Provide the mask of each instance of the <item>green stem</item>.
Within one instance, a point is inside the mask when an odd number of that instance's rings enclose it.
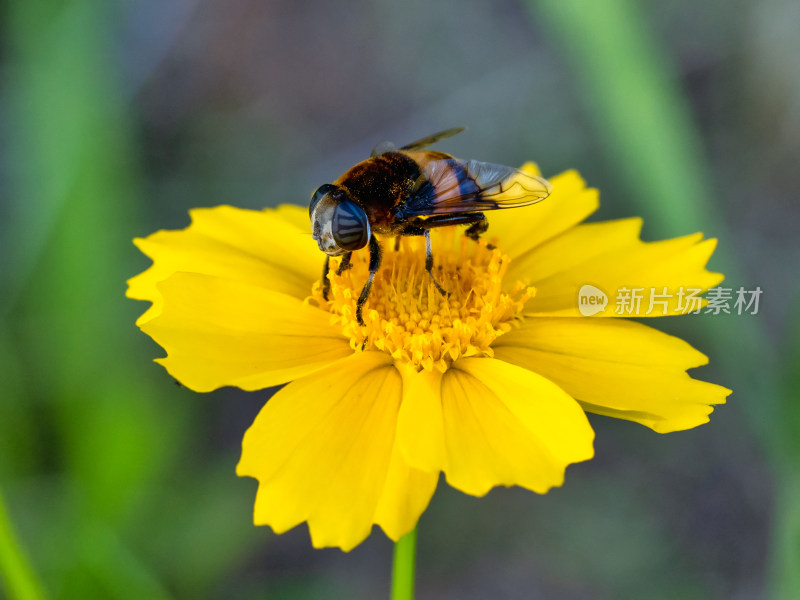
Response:
[[[2,495],[0,493],[0,582],[5,582],[6,591],[10,599],[17,600],[38,600],[43,598],[42,589],[17,542],[6,510]]]
[[[392,584],[392,592],[391,596],[392,600],[413,600],[414,596],[415,568],[415,561],[417,532],[416,528],[395,543],[393,561]]]

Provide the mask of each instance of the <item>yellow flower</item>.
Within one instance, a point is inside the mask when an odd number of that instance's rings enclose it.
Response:
[[[192,210],[192,224],[183,231],[162,231],[135,242],[155,263],[129,282],[128,296],[153,303],[136,323],[168,352],[159,362],[179,381],[196,392],[227,386],[255,390],[290,382],[269,400],[246,434],[237,474],[258,479],[254,523],[270,525],[278,534],[307,521],[314,546],[351,549],[367,537],[375,523],[394,541],[413,529],[435,490],[440,471],[456,489],[480,497],[497,485],[518,485],[542,494],[563,482],[566,465],[593,457],[593,433],[584,411],[635,421],[663,433],[704,424],[714,404],[723,403],[730,390],[691,378],[685,370],[707,363],[706,357],[683,341],[636,322],[613,318],[620,288],[644,290],[639,317],[682,313],[676,299],[681,288],[707,290],[723,278],[704,269],[716,243],[697,234],[648,244],[639,240],[640,219],[581,224],[598,206],[598,195],[573,171],[551,178],[554,190],[548,200],[532,206],[490,213],[488,238],[496,248],[468,240],[453,227],[432,232],[436,278],[450,295],[440,296],[424,269],[425,253],[422,238],[402,238],[397,246],[384,239],[384,258],[360,325],[355,320],[355,303],[367,275],[367,250],[354,254],[353,268],[338,275],[331,268],[329,301],[322,299],[320,277],[324,257],[310,235],[307,209],[290,206],[261,211],[223,207]],[[594,318],[579,315],[578,292],[587,283],[608,294],[608,307]],[[646,315],[652,287],[659,298],[672,297]]]

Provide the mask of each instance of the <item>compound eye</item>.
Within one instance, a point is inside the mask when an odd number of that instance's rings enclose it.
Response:
[[[370,227],[366,214],[358,205],[351,201],[347,200],[338,203],[333,213],[332,232],[335,241],[340,248],[346,251],[352,251],[360,249],[367,245],[370,235]]]
[[[332,191],[336,189],[336,186],[329,184],[324,184],[317,189],[312,196],[309,206],[309,219],[312,216],[314,209],[321,199],[326,195]]]

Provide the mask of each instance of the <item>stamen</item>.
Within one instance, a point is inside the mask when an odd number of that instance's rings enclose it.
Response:
[[[356,319],[356,302],[368,275],[368,253],[353,253],[351,269],[336,275],[337,259],[333,259],[329,273],[330,291],[327,301],[323,299],[321,281],[315,283],[309,300],[331,313],[331,323],[341,327],[353,350],[377,350],[389,353],[397,361],[410,363],[417,369],[445,371],[457,358],[471,356],[493,356],[491,345],[495,339],[521,322],[524,305],[535,293],[535,289],[518,280],[511,287],[502,283],[511,259],[499,250],[481,241],[477,243],[462,236],[456,239],[456,230],[448,227],[434,238],[434,278],[450,294],[442,296],[425,270],[425,244],[418,238],[403,237],[396,249],[394,243],[383,243],[383,263],[376,275],[371,293],[363,311],[364,325],[359,325]]]

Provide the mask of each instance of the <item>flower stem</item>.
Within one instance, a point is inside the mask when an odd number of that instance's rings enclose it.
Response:
[[[417,532],[416,528],[395,543],[393,561],[392,584],[392,592],[391,596],[392,600],[413,600],[414,596],[415,568],[415,561]]]

